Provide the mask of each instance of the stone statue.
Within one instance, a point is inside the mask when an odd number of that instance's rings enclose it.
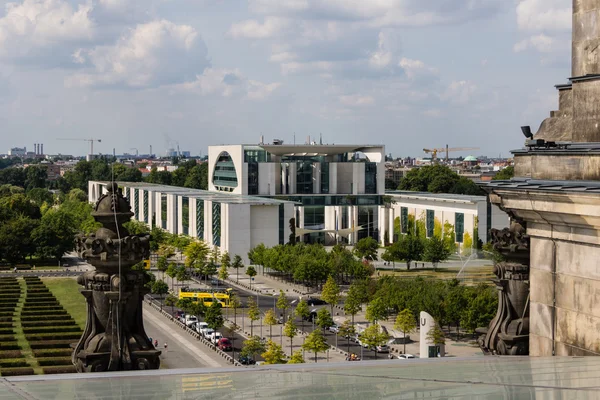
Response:
[[[80,256],[94,266],[95,270],[87,272],[78,278],[78,283],[83,286],[80,290],[87,302],[87,321],[83,334],[74,351],[72,360],[79,372],[89,372],[158,369],[160,365],[159,356],[161,352],[155,349],[144,330],[142,312],[143,297],[149,291],[144,286],[147,281],[145,272],[132,270],[133,266],[149,256],[149,246],[150,234],[130,235],[123,223],[129,221],[133,215],[128,201],[114,182],[108,186],[108,192],[99,198],[91,215],[103,226],[89,236],[80,235],[77,239],[76,248]]]
[[[529,355],[529,237],[525,234],[525,230],[518,222],[512,222],[511,227],[500,230],[492,229],[492,242],[495,250],[501,254],[505,261],[496,263],[494,267],[494,274],[498,277],[494,281],[498,290],[499,299],[497,313],[487,328],[478,328],[478,332],[483,333],[478,342],[485,354],[512,355]]]

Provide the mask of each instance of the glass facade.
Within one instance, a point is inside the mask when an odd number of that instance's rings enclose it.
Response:
[[[189,233],[189,198],[187,197],[183,197],[182,200],[182,220],[183,234],[188,235]]]
[[[382,205],[382,196],[374,195],[370,195],[366,196],[362,195],[355,196],[343,195],[319,196],[299,196],[291,195],[289,196],[277,196],[273,198],[282,200],[286,200],[300,203],[305,206],[319,205],[326,206],[336,206],[359,205]]]
[[[329,163],[324,162],[326,163],[321,163],[321,184],[320,193],[325,194],[329,193],[329,187],[330,183],[329,176],[330,178],[329,171]]]
[[[227,152],[222,152],[219,156],[215,165],[213,176],[213,183],[218,190],[223,191],[233,191],[238,185],[237,177],[235,167],[233,161],[231,157]]]
[[[271,162],[271,155],[264,150],[257,148],[259,149],[246,149],[244,152],[244,163],[250,163]]]
[[[204,237],[204,200],[200,199],[196,199],[196,234],[199,239],[203,239]]]
[[[365,238],[369,236],[377,240],[378,238],[378,233],[376,229],[373,228],[376,226],[376,217],[375,210],[371,207],[359,207],[358,212],[358,226],[364,228],[358,231],[358,240]]]
[[[143,210],[144,216],[144,222],[147,223],[149,222],[149,212],[148,208],[149,202],[148,195],[149,197],[149,192],[145,190],[143,192],[143,204],[144,212]]]
[[[258,162],[248,162],[248,176],[247,180],[248,184],[248,195],[259,195],[259,166]]]
[[[133,194],[134,210],[134,214],[136,219],[139,219],[139,192],[137,189],[133,189]]]
[[[304,209],[304,228],[309,229],[324,229],[325,219],[325,208],[318,206],[305,206]]]
[[[433,210],[426,210],[426,229],[427,237],[431,237],[434,235],[435,219],[435,211]]]
[[[161,194],[161,225],[162,229],[166,229],[167,225],[167,195],[165,194]]]
[[[212,205],[212,229],[213,245],[220,246],[221,232],[221,203],[213,202]]]
[[[401,207],[401,233],[405,233],[404,234],[408,233],[408,227],[409,221],[408,208],[406,207]]]
[[[279,208],[279,244],[285,244],[284,227],[285,229],[285,221],[284,204],[280,204],[278,208]]]
[[[314,194],[313,185],[313,164],[310,162],[297,162],[296,187],[296,193],[301,194]]]
[[[455,228],[456,242],[461,243],[463,243],[464,229],[464,214],[462,213],[455,213]]]
[[[372,162],[366,162],[365,165],[365,194],[377,194],[377,164]]]

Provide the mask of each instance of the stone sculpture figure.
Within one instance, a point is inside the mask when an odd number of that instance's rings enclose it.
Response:
[[[525,234],[525,230],[518,222],[512,222],[511,227],[500,230],[492,229],[492,242],[495,250],[501,254],[505,261],[496,263],[494,267],[494,274],[498,277],[494,281],[498,290],[499,300],[497,313],[487,328],[481,328],[477,331],[484,334],[477,340],[485,354],[512,355],[529,355],[529,237]]]
[[[142,312],[143,297],[149,291],[144,287],[147,278],[144,272],[132,270],[133,266],[149,256],[149,246],[150,234],[130,235],[123,223],[129,221],[133,215],[128,201],[123,196],[116,183],[111,183],[108,188],[108,192],[99,198],[92,213],[93,218],[103,226],[89,236],[80,235],[77,239],[76,248],[80,256],[94,266],[95,270],[87,272],[78,278],[78,283],[82,286],[80,290],[87,302],[87,322],[82,336],[75,348],[72,359],[79,372],[89,372],[158,369],[160,365],[159,356],[161,352],[155,349],[144,330]]]

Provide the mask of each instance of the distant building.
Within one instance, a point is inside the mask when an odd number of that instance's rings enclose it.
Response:
[[[17,147],[13,148],[11,148],[8,153],[9,156],[18,156],[20,157],[25,156],[27,155],[27,151],[26,147],[21,148]]]

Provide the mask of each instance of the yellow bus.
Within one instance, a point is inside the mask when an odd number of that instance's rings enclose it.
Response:
[[[213,289],[191,288],[185,287],[180,290],[179,295],[179,299],[189,298],[195,301],[203,301],[205,306],[210,307],[214,301],[218,301],[222,307],[226,308],[230,308],[230,300],[233,294],[233,290],[231,288],[221,289]]]

